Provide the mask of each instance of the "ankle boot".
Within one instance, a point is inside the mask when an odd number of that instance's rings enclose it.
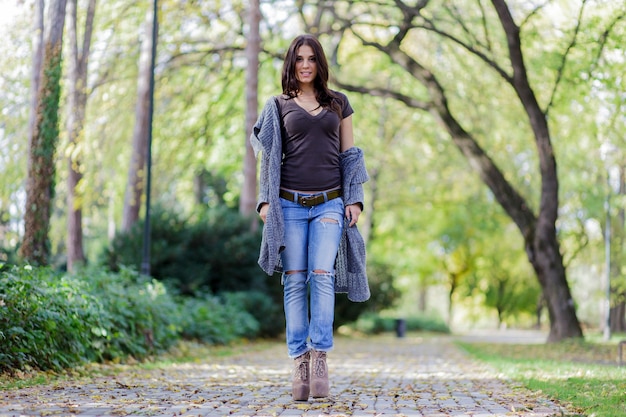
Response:
[[[311,393],[312,397],[316,398],[329,397],[329,388],[328,369],[326,359],[326,352],[311,350],[311,362],[312,360],[311,369]]]
[[[307,352],[294,359],[294,367],[292,383],[292,396],[294,401],[307,401],[309,397],[310,387],[310,373],[309,368],[310,356],[310,352]]]

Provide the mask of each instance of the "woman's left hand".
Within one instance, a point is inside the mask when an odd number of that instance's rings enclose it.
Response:
[[[357,222],[360,215],[362,211],[360,205],[358,204],[350,204],[352,205],[347,205],[345,208],[345,213],[346,217],[350,220],[349,227],[350,227],[354,226]]]

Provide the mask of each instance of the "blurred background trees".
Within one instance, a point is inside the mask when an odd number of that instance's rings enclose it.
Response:
[[[548,326],[554,339],[575,336],[578,328],[602,326],[605,294],[606,202],[610,201],[611,302],[614,331],[625,331],[626,272],[621,265],[624,254],[624,137],[626,9],[622,3],[596,0],[536,2],[520,1],[260,1],[259,52],[247,41],[255,39],[248,13],[251,2],[185,1],[159,1],[159,34],[155,78],[152,157],[153,232],[151,269],[153,276],[176,285],[182,294],[247,290],[269,295],[280,311],[280,286],[278,277],[265,277],[256,266],[259,231],[249,227],[250,189],[250,160],[246,157],[247,125],[268,97],[280,92],[281,57],[292,38],[305,30],[319,36],[332,62],[333,87],[347,93],[356,111],[354,117],[356,144],[364,149],[372,180],[365,185],[368,199],[361,228],[367,237],[371,284],[376,288],[372,302],[354,307],[338,298],[338,323],[346,322],[367,310],[400,318],[426,314],[443,318],[451,327],[534,325],[544,306],[540,324]],[[68,0],[68,17],[57,114],[60,120],[52,161],[57,169],[47,177],[54,185],[46,243],[50,255],[37,260],[63,270],[77,261],[113,268],[139,264],[142,214],[122,232],[125,191],[133,148],[141,49],[147,40],[143,25],[152,2],[120,0],[100,2]],[[0,74],[0,262],[17,263],[28,239],[27,183],[36,176],[29,172],[32,71],[39,32],[34,28],[39,2],[7,0],[3,2]],[[558,271],[556,280],[542,278],[541,252]],[[511,41],[518,33],[523,61],[511,56]],[[555,327],[558,306],[570,308],[563,327]],[[82,238],[83,255],[71,247]],[[46,3],[46,19],[51,19],[52,1]],[[251,83],[251,71],[258,79],[258,92]],[[519,85],[519,74],[525,74],[528,85]],[[249,66],[258,57],[258,72]],[[547,122],[543,131],[533,124]],[[537,102],[530,108],[528,94]]]

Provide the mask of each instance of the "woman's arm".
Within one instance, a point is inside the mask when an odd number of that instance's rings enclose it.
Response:
[[[342,120],[340,126],[340,147],[342,153],[354,146],[352,115],[350,115]],[[362,210],[360,204],[350,204],[345,207],[345,215],[350,221],[349,225],[350,227],[357,223],[357,222]]]
[[[340,152],[344,152],[354,146],[353,125],[352,119],[352,115],[342,119],[340,126]]]

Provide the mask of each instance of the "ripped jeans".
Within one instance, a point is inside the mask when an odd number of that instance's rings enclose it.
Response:
[[[285,249],[281,254],[283,267],[284,307],[286,322],[286,338],[289,357],[294,358],[313,348],[320,351],[330,351],[333,346],[333,329],[335,294],[334,288],[335,272],[334,266],[343,227],[344,207],[342,198],[336,198],[313,207],[304,207],[296,203],[281,198],[285,227]]]

